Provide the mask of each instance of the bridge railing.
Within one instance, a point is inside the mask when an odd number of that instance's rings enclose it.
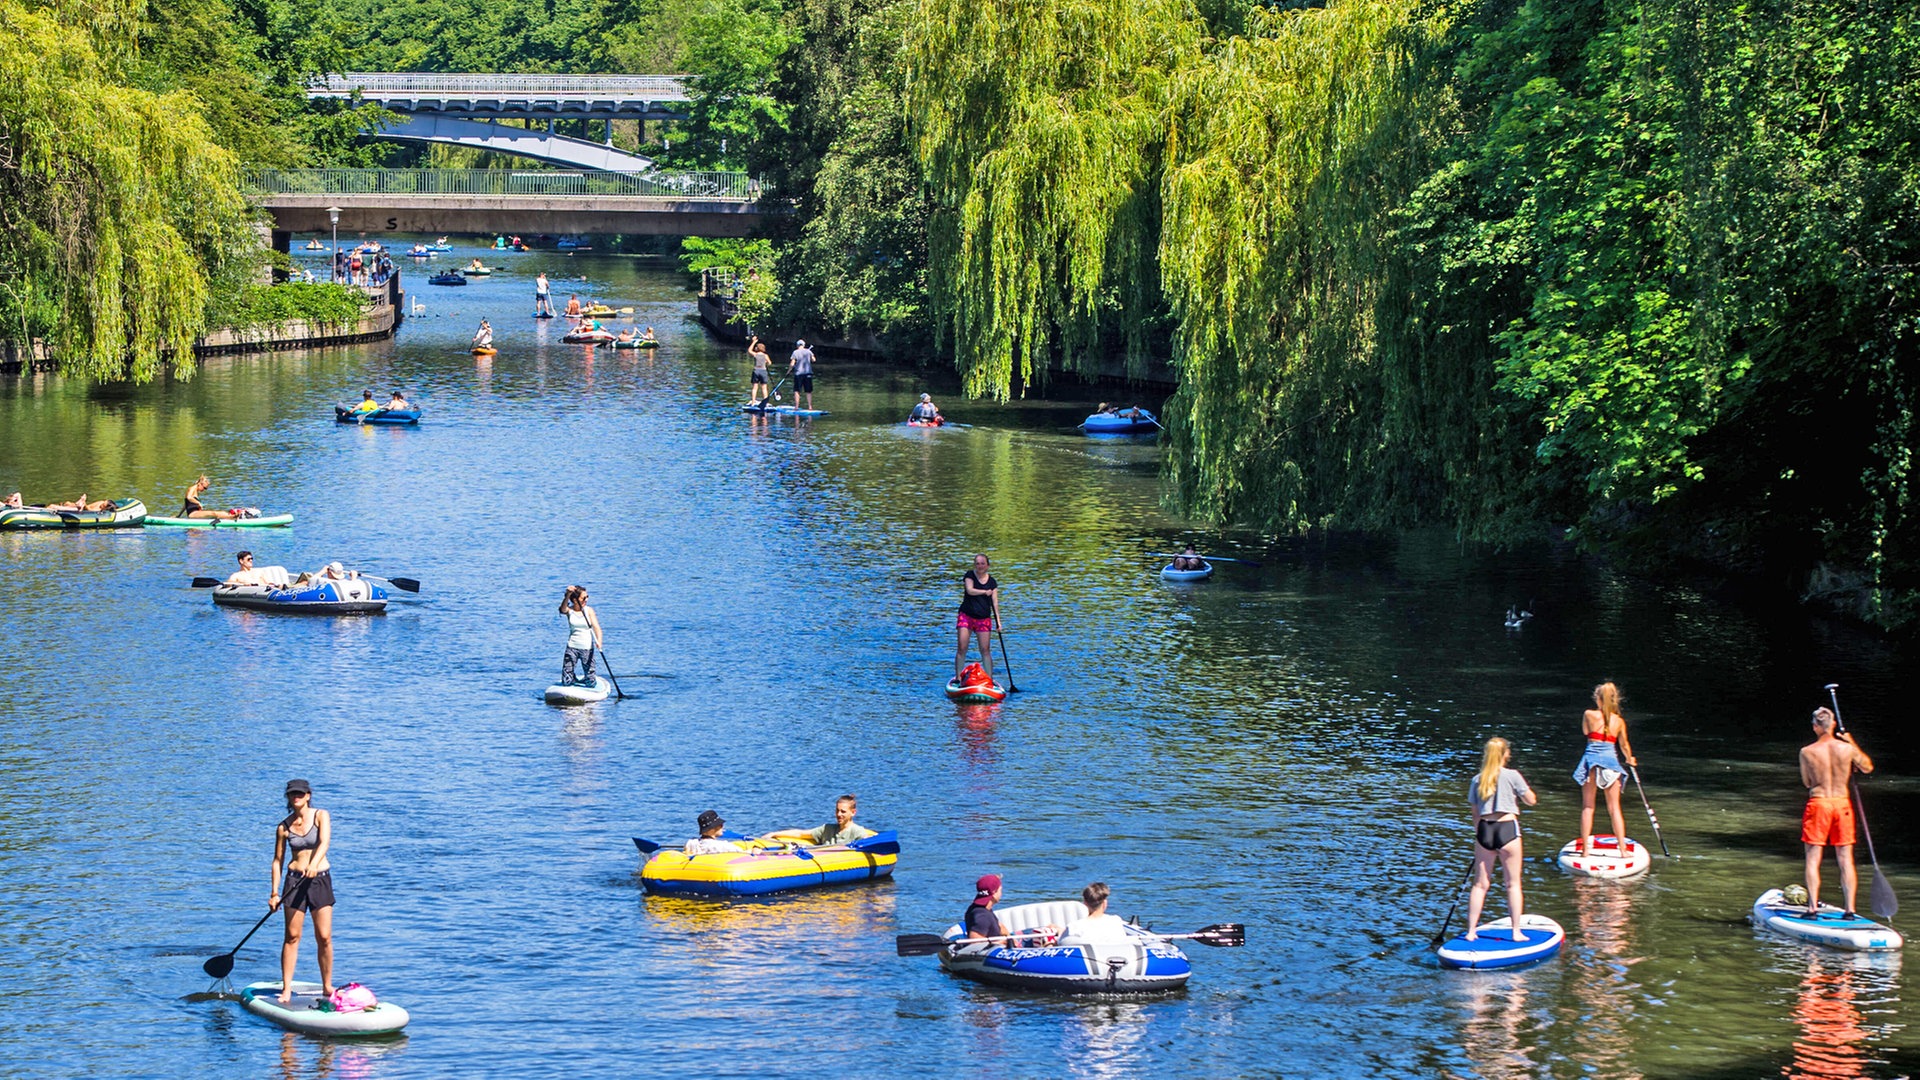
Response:
[[[345,96],[358,88],[366,97],[411,96],[481,96],[492,98],[528,96],[619,97],[682,101],[689,97],[685,77],[667,75],[589,75],[352,72],[315,78],[309,85],[309,96]]]
[[[258,194],[429,195],[570,195],[752,200],[760,196],[760,184],[745,173],[650,170],[645,172],[583,171],[521,171],[498,169],[325,169],[258,169],[248,172],[248,186]]]

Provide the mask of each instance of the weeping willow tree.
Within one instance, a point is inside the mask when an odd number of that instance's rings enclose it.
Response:
[[[233,157],[216,144],[194,98],[181,94],[152,94],[117,84],[111,75],[138,20],[124,5],[105,5],[97,18],[32,8],[13,0],[0,0],[0,338],[46,341],[65,371],[105,379],[151,380],[167,362],[190,368],[192,343],[205,324],[210,291],[232,283],[257,246]]]
[[[931,305],[940,313],[937,331],[953,351],[965,393],[1002,397],[1041,380],[1055,353],[1069,370],[1090,365],[1103,330],[1118,334],[1132,363],[1145,362],[1150,315],[1160,307],[1152,261],[1158,230],[1157,181],[1173,75],[1201,52],[1203,28],[1188,5],[1176,0],[998,0],[982,3],[922,0],[909,43],[909,109],[933,207],[928,225]]]
[[[1179,72],[1172,85],[1158,265],[1176,323],[1175,356],[1181,389],[1166,410],[1175,452],[1168,457],[1175,499],[1183,509],[1209,519],[1246,521],[1280,533],[1326,524],[1375,525],[1445,505],[1453,484],[1440,460],[1472,461],[1471,446],[1434,454],[1440,438],[1473,440],[1482,420],[1447,408],[1454,380],[1436,387],[1403,348],[1396,255],[1385,241],[1392,229],[1390,208],[1421,176],[1421,121],[1436,105],[1417,96],[1413,68],[1435,29],[1409,0],[1343,0],[1324,9],[1256,13],[1242,35]]]

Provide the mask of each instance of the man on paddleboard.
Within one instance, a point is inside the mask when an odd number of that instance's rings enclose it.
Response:
[[[1873,761],[1855,745],[1850,734],[1836,731],[1836,715],[1827,707],[1818,707],[1811,718],[1817,740],[1799,751],[1800,772],[1810,795],[1803,814],[1802,839],[1805,849],[1805,882],[1810,916],[1819,913],[1820,869],[1825,847],[1832,846],[1839,868],[1846,917],[1854,917],[1856,907],[1857,873],[1853,857],[1855,817],[1850,794],[1852,772],[1873,773]]]
[[[788,372],[793,378],[796,404],[805,394],[805,410],[812,410],[813,376],[813,365],[816,358],[804,340],[799,340],[790,356]]]

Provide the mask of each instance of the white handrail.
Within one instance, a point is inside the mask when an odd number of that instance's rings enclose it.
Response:
[[[581,75],[453,73],[385,73],[351,72],[314,79],[309,85],[308,97],[347,97],[356,89],[366,98],[425,96],[495,100],[534,96],[573,100],[623,98],[656,101],[689,101],[686,77],[673,75]]]

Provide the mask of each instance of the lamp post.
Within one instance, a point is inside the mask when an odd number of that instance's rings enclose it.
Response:
[[[339,284],[338,235],[338,223],[340,218],[341,208],[333,206],[326,209],[332,226],[332,260],[330,266],[330,281]]]

